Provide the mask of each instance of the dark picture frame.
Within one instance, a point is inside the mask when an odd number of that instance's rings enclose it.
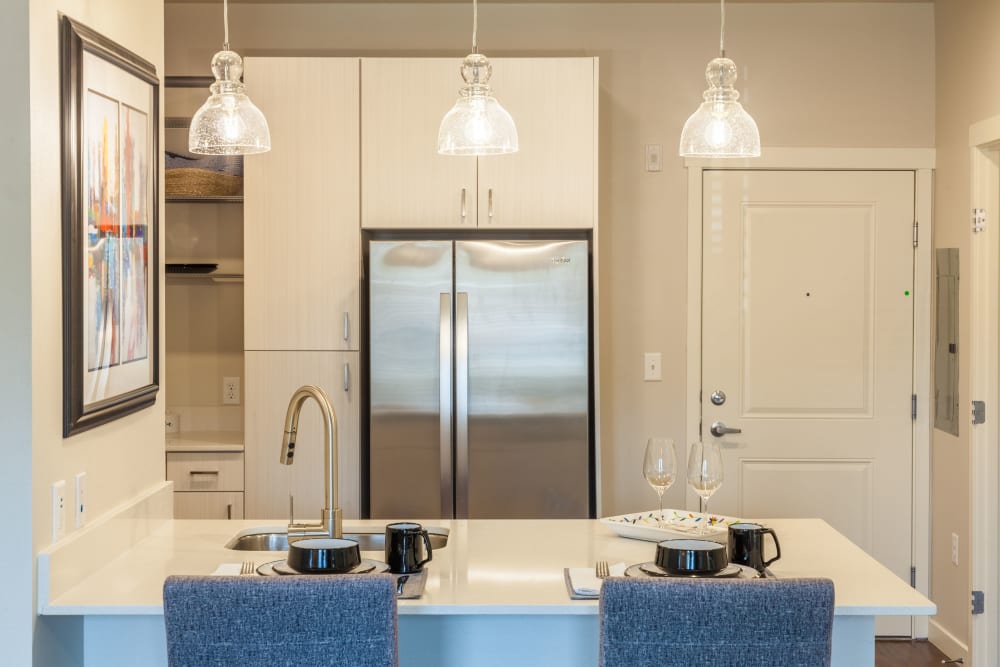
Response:
[[[159,81],[153,64],[69,17],[60,16],[62,180],[63,418],[63,437],[79,433],[154,404],[159,387]]]

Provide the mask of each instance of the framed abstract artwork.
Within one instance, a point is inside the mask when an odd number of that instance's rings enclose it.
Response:
[[[154,65],[65,15],[60,19],[63,261],[62,266],[63,304],[64,411],[63,434],[69,436],[154,404],[159,386],[158,247],[159,83]]]

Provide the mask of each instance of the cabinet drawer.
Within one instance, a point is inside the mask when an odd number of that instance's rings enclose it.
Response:
[[[174,492],[174,519],[231,519],[236,520],[244,518],[244,494],[240,492]]]
[[[167,454],[167,480],[173,481],[175,491],[242,491],[244,487],[243,454],[239,452],[217,452],[205,453],[176,452]]]

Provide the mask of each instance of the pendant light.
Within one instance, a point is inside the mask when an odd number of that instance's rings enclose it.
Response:
[[[470,155],[481,156],[513,153],[518,151],[518,136],[512,117],[493,96],[488,83],[492,73],[492,67],[487,58],[478,52],[477,40],[478,12],[477,0],[473,0],[473,18],[472,51],[462,62],[461,74],[465,84],[459,91],[459,97],[452,109],[442,119],[438,135],[438,153],[444,155]]]
[[[738,101],[739,93],[733,88],[738,75],[735,63],[725,56],[724,38],[725,34],[725,0],[721,0],[720,56],[708,64],[705,74],[709,87],[703,94],[704,102],[687,120],[681,134],[679,152],[683,157],[711,157],[734,158],[756,157],[760,155],[760,137],[756,123]]]
[[[189,131],[189,149],[191,153],[211,155],[239,155],[261,153],[271,150],[269,130],[265,117],[244,92],[245,86],[241,81],[243,66],[241,57],[229,49],[228,0],[224,0],[224,16],[225,36],[223,50],[213,56],[211,67],[216,80],[210,87],[211,94],[192,119]]]

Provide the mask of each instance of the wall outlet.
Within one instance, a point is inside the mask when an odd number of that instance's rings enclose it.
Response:
[[[662,381],[662,373],[661,369],[662,363],[662,357],[661,353],[645,353],[644,358],[644,381]]]
[[[86,500],[87,496],[86,491],[86,472],[81,472],[76,474],[75,479],[74,512],[74,524],[75,528],[80,528],[86,523],[86,508],[87,510]]]
[[[66,484],[65,480],[56,481],[52,486],[52,540],[54,543],[66,535],[66,520],[65,516],[66,502]]]
[[[169,434],[180,432],[180,418],[178,414],[173,412],[165,412],[165,432]]]
[[[223,377],[223,396],[222,400],[223,404],[240,404],[240,377]]]
[[[951,538],[951,560],[953,565],[958,566],[959,564],[959,539],[958,534],[952,533]]]

